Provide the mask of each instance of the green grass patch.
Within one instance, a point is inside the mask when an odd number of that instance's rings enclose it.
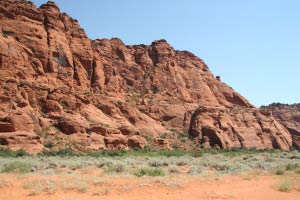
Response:
[[[41,153],[37,155],[42,156],[62,156],[60,157],[69,156],[78,156],[82,155],[78,152],[75,152],[70,149],[60,149],[62,150],[54,151],[44,151]]]
[[[20,157],[28,156],[29,154],[23,150],[21,149],[22,150],[13,151],[9,149],[0,149],[0,157],[9,157],[13,158]]]
[[[32,167],[30,163],[19,161],[14,161],[4,165],[2,170],[0,171],[3,173],[14,172],[27,173],[31,171]]]
[[[139,177],[146,176],[156,177],[159,176],[164,176],[166,175],[163,169],[157,168],[151,168],[143,167],[145,168],[140,168],[139,170],[134,173],[134,175]]]

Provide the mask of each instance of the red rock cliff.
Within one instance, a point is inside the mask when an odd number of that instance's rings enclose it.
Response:
[[[86,150],[142,148],[146,145],[156,148],[170,148],[175,147],[186,148],[197,147],[200,143],[208,148],[214,146],[218,148],[246,147],[290,149],[291,137],[287,130],[270,115],[261,112],[255,108],[244,98],[228,86],[212,75],[205,63],[190,52],[174,50],[165,40],[154,41],[151,45],[126,45],[118,38],[90,40],[77,21],[60,11],[55,3],[49,2],[37,9],[31,2],[20,0],[0,0],[0,26],[2,33],[0,37],[0,132],[0,144],[14,149],[23,148],[31,152],[37,152],[49,148],[70,148]],[[193,139],[182,139],[188,130]]]
[[[282,124],[285,126],[290,133],[292,137],[293,144],[293,148],[300,149],[300,104],[292,104],[290,105],[286,104],[274,103],[267,106],[263,106],[262,105],[261,110],[266,110],[273,113],[274,117]]]

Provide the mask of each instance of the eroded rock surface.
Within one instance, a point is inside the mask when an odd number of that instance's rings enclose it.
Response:
[[[286,104],[274,103],[267,106],[263,106],[262,105],[261,110],[266,110],[273,113],[274,118],[276,118],[279,122],[285,126],[290,133],[292,137],[293,143],[293,147],[299,149],[300,149],[300,104],[292,104],[290,105]]]
[[[199,107],[194,113],[192,117],[190,132],[193,137],[199,138],[201,144],[207,147],[226,148],[241,147],[263,149],[268,149],[277,148],[285,150],[289,150],[292,142],[289,132],[277,121],[272,117],[270,112],[263,112],[258,109],[239,107],[226,108],[220,107]]]
[[[30,2],[22,0],[0,0],[0,70],[0,130],[4,131],[3,137],[10,134],[14,137],[20,131],[25,131],[36,137],[38,142],[31,143],[39,149],[42,142],[46,148],[69,148],[84,150],[143,148],[147,145],[154,148],[197,148],[199,140],[209,147],[228,148],[238,146],[265,148],[276,148],[289,149],[292,141],[284,128],[270,116],[264,115],[259,119],[261,114],[244,98],[212,74],[205,63],[199,58],[187,51],[177,51],[164,40],[158,40],[149,45],[126,45],[118,38],[90,40],[76,20],[61,12],[55,3],[49,2],[37,8]],[[221,111],[225,114],[225,122],[219,127],[218,117]],[[199,112],[198,106],[212,108],[211,111]],[[213,134],[222,139],[216,144],[211,139]],[[187,133],[189,130],[194,139],[190,140]],[[202,128],[200,132],[196,127],[207,127],[207,131]],[[201,120],[212,114],[207,121]],[[246,128],[250,127],[251,131],[247,133]],[[12,143],[3,142],[3,146],[7,145]],[[19,147],[28,149],[25,144]]]

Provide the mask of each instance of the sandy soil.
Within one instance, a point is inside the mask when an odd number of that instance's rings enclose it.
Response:
[[[300,200],[300,187],[293,187],[289,192],[280,192],[277,187],[278,183],[283,180],[288,179],[299,183],[300,175],[268,176],[257,176],[253,177],[241,175],[222,176],[214,177],[186,176],[163,177],[157,178],[145,177],[147,178],[140,178],[129,176],[114,176],[98,177],[96,172],[83,171],[75,175],[46,175],[36,174],[22,175],[4,174],[0,175],[0,200],[39,200],[43,199],[52,200],[96,200],[100,199],[107,200],[162,200],[231,200]],[[47,191],[42,185],[48,181],[56,182],[50,187],[49,185]],[[80,185],[81,181],[87,184]],[[69,183],[69,188],[64,185]]]

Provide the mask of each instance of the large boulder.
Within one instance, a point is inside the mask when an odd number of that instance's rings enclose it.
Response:
[[[5,147],[7,147],[13,150],[19,150],[21,149],[33,154],[38,153],[44,150],[44,146],[42,144],[42,140],[39,136],[34,133],[23,131],[18,131],[14,132],[10,132],[0,133],[0,146]]]

